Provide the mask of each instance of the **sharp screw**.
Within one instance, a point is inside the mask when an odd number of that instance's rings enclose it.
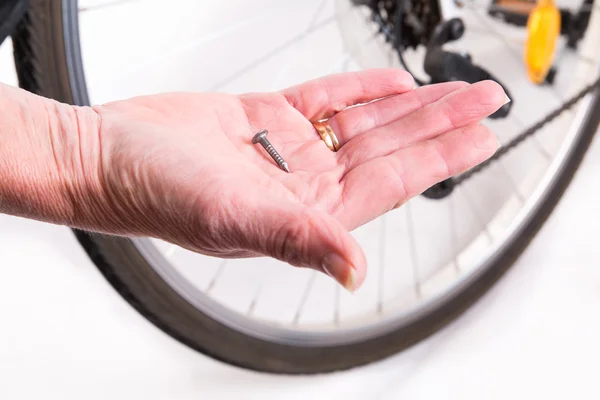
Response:
[[[265,129],[259,132],[253,137],[252,142],[254,144],[260,143],[267,152],[273,159],[281,169],[289,173],[290,171],[288,165],[280,155],[275,149],[266,137],[269,132]]]

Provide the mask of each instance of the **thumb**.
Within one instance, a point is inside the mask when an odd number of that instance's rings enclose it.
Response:
[[[279,199],[269,204],[268,209],[255,209],[254,216],[252,223],[254,232],[249,236],[251,246],[253,250],[286,262],[292,265],[311,268],[328,274],[349,291],[353,292],[364,282],[366,271],[366,260],[363,252],[358,243],[339,222],[324,211],[297,203],[283,202]]]

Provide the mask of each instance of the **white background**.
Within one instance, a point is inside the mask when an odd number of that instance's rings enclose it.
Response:
[[[596,238],[600,227],[599,210],[600,144],[596,141],[576,179],[558,209],[521,259],[500,283],[465,315],[443,331],[407,351],[376,364],[346,372],[319,376],[287,377],[260,374],[230,367],[193,352],[164,334],[137,314],[104,280],[79,246],[69,229],[0,215],[0,253],[1,257],[0,300],[0,399],[256,399],[300,399],[329,398],[352,399],[415,399],[598,398],[600,394],[597,377],[600,354],[600,250]],[[0,51],[0,78],[7,83],[15,83],[9,51],[4,45]]]

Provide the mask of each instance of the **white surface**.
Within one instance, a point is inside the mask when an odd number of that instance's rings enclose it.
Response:
[[[0,399],[198,399],[364,399],[414,399],[599,398],[600,392],[595,380],[600,349],[600,314],[597,310],[600,298],[599,250],[593,238],[600,225],[597,177],[600,172],[600,144],[596,143],[575,183],[546,227],[519,262],[496,287],[465,315],[442,332],[403,353],[376,364],[342,373],[307,377],[280,377],[249,372],[221,364],[189,350],[161,332],[141,317],[115,293],[87,258],[68,229],[0,215],[0,252],[3,261],[0,287]],[[14,83],[14,72],[8,66],[11,54],[4,45],[0,50],[0,75],[5,82]]]

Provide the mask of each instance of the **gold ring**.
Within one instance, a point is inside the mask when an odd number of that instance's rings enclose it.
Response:
[[[322,121],[318,122],[314,122],[313,125],[321,137],[321,138],[329,149],[334,152],[338,151],[340,147],[339,142],[335,134],[327,122]]]

